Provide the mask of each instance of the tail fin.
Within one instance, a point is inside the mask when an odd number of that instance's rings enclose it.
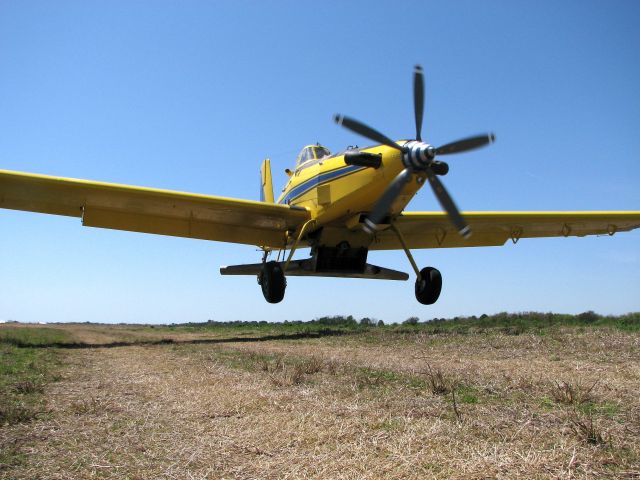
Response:
[[[274,203],[274,198],[271,172],[270,159],[265,159],[262,164],[261,169],[261,186],[260,201],[268,203]]]

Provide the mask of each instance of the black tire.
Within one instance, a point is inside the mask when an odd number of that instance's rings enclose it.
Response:
[[[264,264],[261,271],[259,282],[261,286],[264,297],[267,302],[274,304],[280,302],[284,297],[286,286],[286,281],[283,270],[278,262],[271,261]]]
[[[438,299],[440,295],[442,287],[442,277],[440,271],[433,267],[425,267],[420,271],[421,280],[416,280],[415,287],[415,294],[416,298],[421,304],[430,305],[435,303]]]

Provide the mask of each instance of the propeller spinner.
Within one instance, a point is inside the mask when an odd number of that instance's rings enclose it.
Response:
[[[470,237],[471,231],[451,197],[437,175],[448,170],[448,166],[443,162],[435,161],[436,156],[464,152],[479,148],[494,142],[496,137],[492,133],[475,136],[455,141],[436,148],[422,141],[421,135],[424,107],[424,82],[422,66],[416,65],[414,72],[413,92],[416,134],[416,139],[408,142],[401,146],[383,134],[359,121],[343,115],[337,115],[333,118],[338,124],[371,140],[398,150],[402,153],[402,160],[405,167],[389,185],[376,204],[372,212],[365,221],[365,229],[371,232],[376,231],[376,226],[388,213],[393,204],[411,178],[413,173],[424,172],[435,195],[442,207],[447,213],[452,223],[461,235],[465,238]]]

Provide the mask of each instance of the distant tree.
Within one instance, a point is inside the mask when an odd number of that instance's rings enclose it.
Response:
[[[329,316],[317,318],[316,321],[317,323],[322,325],[337,326],[346,325],[344,326],[355,325],[358,323],[353,316],[349,315],[348,317],[338,315],[334,316]]]
[[[405,325],[417,325],[419,322],[419,318],[414,316],[408,318],[402,323]]]
[[[378,320],[377,325],[379,327],[383,327],[385,324],[383,320]]]
[[[365,317],[360,320],[360,325],[363,326],[371,326],[372,324],[371,318]]]
[[[577,315],[578,319],[582,322],[587,323],[592,323],[596,321],[601,317],[593,311],[587,311]]]

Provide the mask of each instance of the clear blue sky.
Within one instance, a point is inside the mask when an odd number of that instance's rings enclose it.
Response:
[[[411,76],[413,64],[423,64],[426,75],[426,111],[423,132],[427,140],[438,145],[476,132],[495,131],[498,143],[484,150],[451,158],[451,172],[444,180],[462,210],[640,210],[640,1],[442,2],[386,2],[90,1],[0,1],[0,168],[258,200],[257,176],[261,159],[271,157],[278,189],[301,146],[318,141],[335,151],[364,141],[330,121],[336,111],[362,119],[396,139],[413,135]],[[640,231],[608,237],[526,240],[500,248],[414,251],[419,266],[436,265],[444,274],[444,291],[438,304],[429,308],[414,301],[413,282],[395,282],[291,278],[283,303],[267,305],[253,277],[220,277],[219,265],[259,261],[260,253],[251,247],[81,227],[79,219],[0,210],[0,318],[29,321],[172,322],[215,320],[307,320],[321,315],[350,314],[399,321],[414,315],[423,318],[511,311],[539,311],[620,313],[640,310]],[[403,252],[371,253],[370,262],[410,272]],[[434,210],[440,207],[426,188],[410,203],[409,210]]]

